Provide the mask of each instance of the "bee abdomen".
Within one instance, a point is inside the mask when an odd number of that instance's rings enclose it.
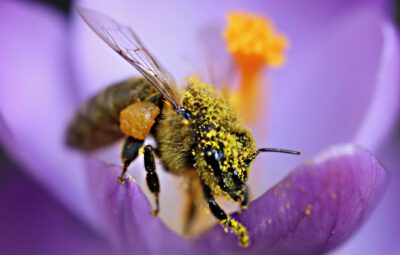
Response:
[[[129,80],[113,85],[105,89],[87,101],[80,109],[71,121],[67,131],[67,145],[84,150],[93,150],[110,144],[120,139],[124,136],[119,127],[119,115],[121,111],[129,105],[139,101],[145,101],[160,93],[144,78],[134,78]]]

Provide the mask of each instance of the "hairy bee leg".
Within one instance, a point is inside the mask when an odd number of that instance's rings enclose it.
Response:
[[[139,153],[140,148],[143,146],[144,141],[142,140],[136,139],[132,137],[127,137],[124,143],[122,150],[121,156],[121,160],[123,164],[123,168],[121,173],[118,179],[121,184],[125,183],[126,179],[126,174],[128,170],[129,165],[136,159]]]
[[[220,206],[216,202],[211,190],[209,186],[202,182],[204,195],[205,199],[209,206],[209,208],[211,212],[219,221],[223,226],[230,227],[234,233],[238,236],[239,241],[239,245],[242,247],[248,247],[250,244],[250,239],[246,228],[240,223],[226,214]]]
[[[243,195],[244,197],[240,204],[240,212],[241,212],[247,209],[247,207],[250,201],[250,196],[249,191],[250,193],[248,185],[246,185]]]
[[[153,151],[154,150],[152,146],[147,144],[144,148],[144,158],[145,168],[147,172],[146,177],[146,179],[147,185],[149,189],[155,196],[155,202],[156,208],[152,211],[152,215],[157,216],[159,212],[159,196],[160,188],[158,176],[156,172],[156,170]]]

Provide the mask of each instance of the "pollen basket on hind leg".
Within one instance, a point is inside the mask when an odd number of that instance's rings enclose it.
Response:
[[[155,122],[155,118],[157,117],[160,112],[159,107],[152,103],[148,102],[137,102],[130,105],[124,109],[120,113],[120,129],[125,135],[133,137],[137,139],[145,139],[149,133],[151,128]]]

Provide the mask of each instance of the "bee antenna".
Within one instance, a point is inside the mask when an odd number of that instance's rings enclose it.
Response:
[[[286,149],[272,148],[261,148],[257,150],[257,152],[258,154],[262,152],[273,152],[284,153],[296,155],[300,155],[300,152],[298,151],[290,150]]]

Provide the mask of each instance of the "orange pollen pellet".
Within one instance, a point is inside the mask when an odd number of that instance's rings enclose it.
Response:
[[[155,105],[151,103],[145,102],[138,102],[130,105],[120,112],[120,129],[125,135],[133,137],[137,139],[144,139],[150,132],[151,128],[155,122],[155,119],[160,112],[160,109]]]

